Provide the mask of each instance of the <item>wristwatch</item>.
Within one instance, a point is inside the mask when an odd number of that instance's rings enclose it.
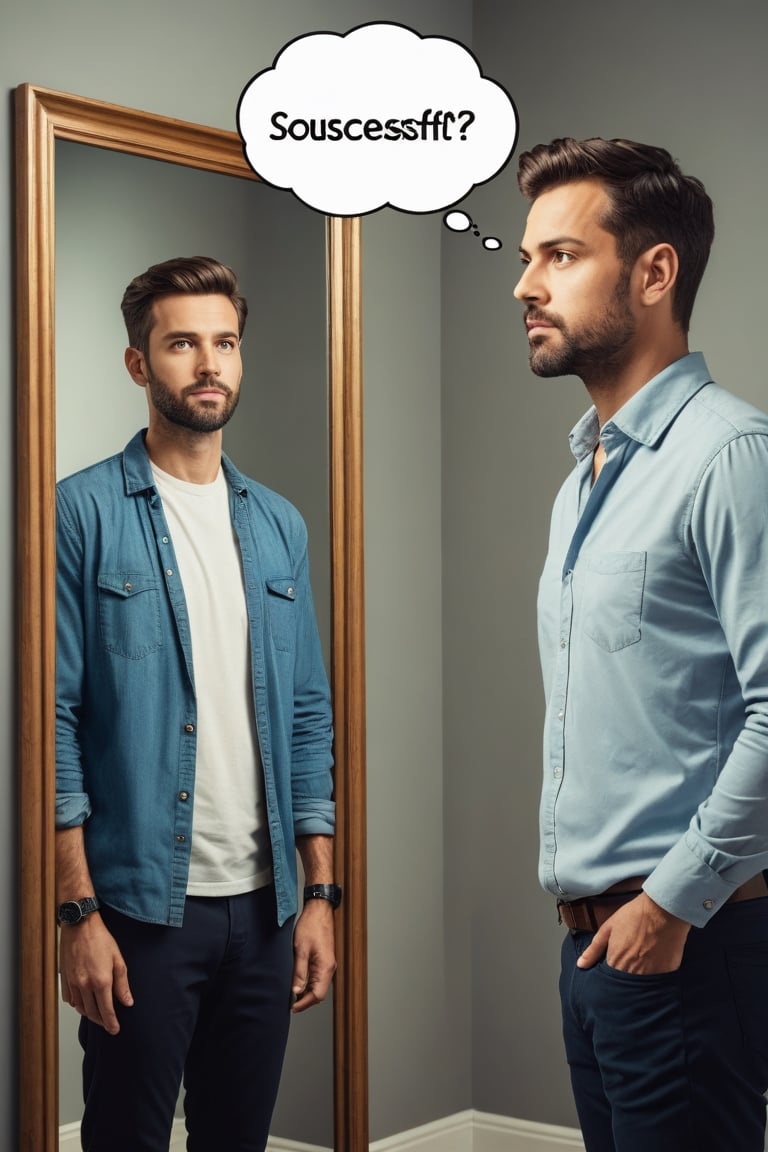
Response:
[[[101,907],[96,896],[82,898],[80,901],[73,900],[62,903],[59,907],[57,913],[57,918],[60,925],[73,925],[81,922],[91,913]]]
[[[342,898],[342,887],[336,884],[315,884],[305,886],[303,892],[304,902],[311,899],[324,899],[331,903],[332,907],[336,908],[340,905]]]

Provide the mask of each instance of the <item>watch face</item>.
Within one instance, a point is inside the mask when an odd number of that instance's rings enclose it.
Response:
[[[63,924],[74,924],[79,922],[84,917],[80,905],[77,901],[68,901],[61,905],[59,909],[59,921]]]

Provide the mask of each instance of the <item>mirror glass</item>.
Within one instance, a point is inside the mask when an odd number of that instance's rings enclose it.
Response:
[[[125,371],[122,354],[126,339],[119,303],[128,280],[151,264],[175,255],[212,255],[233,267],[250,306],[243,347],[244,374],[241,404],[225,432],[225,449],[241,470],[290,498],[307,521],[313,587],[327,664],[330,657],[330,572],[328,482],[326,265],[324,217],[264,184],[59,140],[55,146],[56,469],[57,479],[121,450],[137,429],[146,425],[146,400]],[[331,1006],[330,1001],[293,1019],[280,1095],[272,1126],[275,1135],[330,1149],[333,1142],[333,1055]],[[59,1052],[60,1124],[77,1121],[80,1113],[80,1050],[76,1035],[79,1016],[62,1005]]]
[[[336,829],[335,875],[346,891],[336,919],[338,965],[332,1001],[300,1020],[291,1045],[274,1130],[342,1152],[368,1148],[364,602],[362,491],[362,413],[359,220],[320,217],[254,180],[234,133],[24,84],[16,90],[17,453],[19,813],[19,1152],[56,1152],[59,1146],[59,1008],[53,855],[55,664],[55,479],[122,447],[131,431],[146,421],[141,392],[123,375],[120,295],[136,271],[167,255],[208,251],[236,267],[250,299],[244,398],[225,445],[240,466],[293,499],[307,519],[334,704]],[[61,1069],[68,1099],[80,1054]],[[57,210],[61,235],[57,253],[63,282],[56,284],[54,254]],[[318,1103],[306,1097],[309,1082],[317,1086]],[[57,405],[57,356],[62,392]],[[60,176],[61,205],[53,196]]]

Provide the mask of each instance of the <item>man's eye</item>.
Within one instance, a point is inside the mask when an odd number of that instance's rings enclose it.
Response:
[[[571,263],[574,259],[573,254],[560,250],[553,253],[553,262],[558,265],[563,265]]]
[[[190,346],[190,342],[185,339],[179,339],[174,341],[172,345],[173,348],[184,348]]]
[[[233,341],[229,340],[223,340],[219,342],[219,347],[225,351],[229,351],[235,349],[235,345]]]

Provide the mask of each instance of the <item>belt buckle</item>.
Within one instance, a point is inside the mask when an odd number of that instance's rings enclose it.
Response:
[[[558,924],[566,926],[569,932],[573,933],[577,930],[575,926],[575,918],[572,909],[572,903],[566,900],[558,899],[557,903],[558,919]]]

